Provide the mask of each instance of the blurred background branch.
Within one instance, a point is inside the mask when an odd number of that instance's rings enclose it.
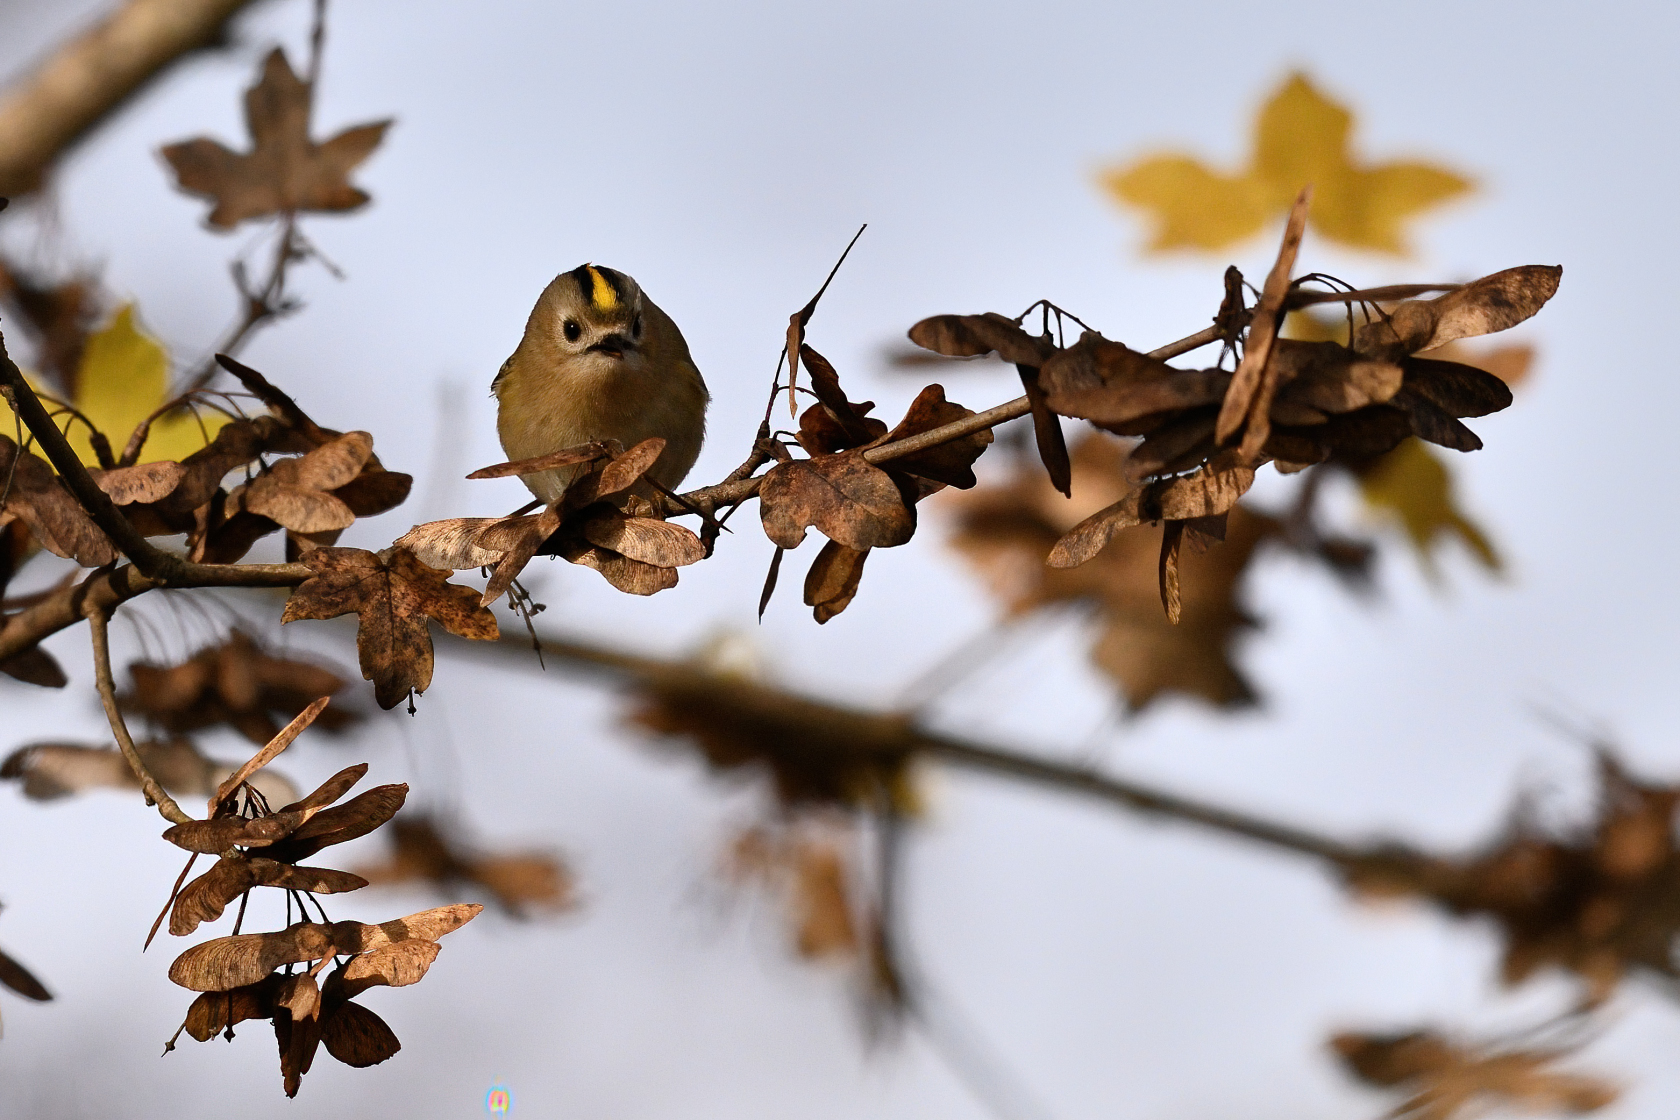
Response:
[[[217,43],[229,19],[254,0],[130,0],[80,35],[68,41],[0,96],[0,195],[24,194],[39,189],[52,163],[147,83],[194,51]]]

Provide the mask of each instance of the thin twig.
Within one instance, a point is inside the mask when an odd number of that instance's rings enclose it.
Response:
[[[87,615],[92,642],[95,673],[98,690],[111,727],[121,752],[140,784],[148,805],[155,805],[164,818],[175,824],[185,824],[194,819],[183,811],[146,768],[119,709],[110,660],[107,613],[100,609],[90,609]]]

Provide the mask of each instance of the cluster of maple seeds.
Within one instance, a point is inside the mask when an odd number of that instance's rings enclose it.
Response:
[[[1413,436],[1461,451],[1477,450],[1482,442],[1459,420],[1508,407],[1512,395],[1502,380],[1474,366],[1415,356],[1465,338],[1507,329],[1534,315],[1556,291],[1562,269],[1548,266],[1516,267],[1461,286],[1412,285],[1354,292],[1312,292],[1290,280],[1312,193],[1308,190],[1296,201],[1279,255],[1252,310],[1244,306],[1241,277],[1231,270],[1224,304],[1214,322],[1229,348],[1242,348],[1236,369],[1182,370],[1088,330],[1072,347],[1057,346],[1048,329],[1034,337],[1020,322],[997,314],[939,316],[919,322],[909,333],[915,343],[951,358],[995,353],[1018,368],[1032,406],[1041,457],[1056,489],[1070,494],[1069,457],[1056,416],[1078,417],[1115,434],[1142,438],[1126,457],[1127,492],[1062,535],[1048,555],[1052,567],[1074,567],[1095,557],[1121,529],[1155,521],[1164,525],[1158,581],[1163,605],[1175,622],[1182,612],[1178,563],[1186,530],[1222,540],[1228,513],[1253,482],[1256,468],[1269,460],[1286,473],[1334,459],[1369,461]],[[1320,302],[1338,302],[1375,309],[1346,343],[1277,338],[1278,327],[1287,310]],[[1445,287],[1447,293],[1429,301],[1409,297]]]
[[[168,917],[170,934],[184,936],[221,917],[234,900],[241,900],[234,932],[183,951],[168,971],[172,981],[199,994],[180,1029],[202,1042],[249,1019],[272,1019],[279,1046],[286,1095],[295,1096],[319,1046],[346,1065],[366,1066],[387,1060],[401,1047],[395,1035],[379,1016],[353,1000],[370,987],[411,985],[422,978],[439,952],[438,939],[474,918],[483,908],[475,904],[449,905],[374,926],[351,921],[328,922],[315,896],[353,891],[368,884],[360,875],[298,864],[327,847],[365,835],[391,820],[407,796],[406,784],[380,786],[335,805],[368,771],[365,763],[343,769],[303,799],[274,809],[250,784],[248,779],[288,746],[328,704],[325,697],[310,706],[216,789],[209,801],[209,817],[174,825],[163,837],[192,854],[158,923]],[[272,933],[239,933],[250,891],[259,885],[281,889],[302,920]],[[181,887],[199,854],[218,857],[212,868]],[[308,919],[311,900],[322,921]],[[323,982],[318,977],[329,966],[336,966]]]

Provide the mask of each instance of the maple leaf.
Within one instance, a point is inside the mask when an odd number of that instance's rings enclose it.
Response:
[[[327,619],[354,612],[359,618],[357,644],[362,677],[375,683],[376,701],[386,710],[430,686],[433,667],[433,648],[426,619],[434,619],[455,635],[490,641],[499,635],[494,616],[480,604],[478,592],[446,582],[449,572],[427,566],[400,547],[378,555],[360,549],[329,547],[308,552],[301,561],[316,573],[293,591],[282,617],[283,624],[301,619]]]
[[[1396,254],[1405,253],[1404,225],[1418,214],[1472,188],[1466,178],[1431,164],[1410,161],[1365,165],[1350,150],[1353,114],[1321,93],[1304,74],[1295,73],[1266,101],[1257,118],[1249,166],[1235,174],[1223,174],[1184,154],[1159,155],[1107,171],[1100,181],[1118,201],[1150,213],[1155,227],[1148,249],[1155,251],[1183,248],[1217,250],[1259,233],[1267,223],[1287,210],[1298,192],[1310,183],[1316,192],[1311,227],[1328,239],[1355,247]]]
[[[348,174],[368,157],[379,144],[392,121],[386,120],[349,128],[318,145],[309,136],[313,90],[294,73],[282,49],[276,48],[266,57],[259,82],[244,94],[245,117],[253,146],[249,153],[234,152],[216,140],[200,137],[164,147],[161,153],[175,171],[180,190],[215,202],[207,220],[212,227],[226,232],[244,220],[300,211],[341,212],[355,209],[369,201],[369,194],[349,184]]]

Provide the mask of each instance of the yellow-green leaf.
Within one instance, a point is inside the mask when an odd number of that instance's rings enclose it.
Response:
[[[1489,570],[1499,571],[1503,563],[1485,533],[1457,507],[1451,475],[1446,465],[1419,440],[1411,437],[1359,474],[1360,491],[1368,507],[1379,514],[1394,517],[1410,539],[1426,572],[1433,578],[1437,575],[1434,550],[1443,539],[1457,536]]]
[[[161,343],[138,327],[133,303],[121,307],[107,326],[89,336],[76,377],[73,404],[110,442],[119,456],[135,428],[169,399],[170,375],[168,356]],[[227,420],[218,413],[205,414],[202,424],[189,413],[179,412],[153,423],[140,462],[183,458],[204,446]],[[96,463],[85,426],[77,422],[71,426],[67,437],[85,463]]]
[[[1311,183],[1315,188],[1310,224],[1320,235],[1343,244],[1388,253],[1404,253],[1405,224],[1420,213],[1471,188],[1468,179],[1431,164],[1408,162],[1365,165],[1350,152],[1352,113],[1318,91],[1304,75],[1296,73],[1267,101],[1257,117],[1253,150],[1247,169],[1232,176],[1212,170],[1191,156],[1174,153],[1159,155],[1104,173],[1102,183],[1119,201],[1150,213],[1155,228],[1148,248],[1155,251],[1177,248],[1220,249],[1260,232],[1267,222],[1285,213],[1301,188]]]

